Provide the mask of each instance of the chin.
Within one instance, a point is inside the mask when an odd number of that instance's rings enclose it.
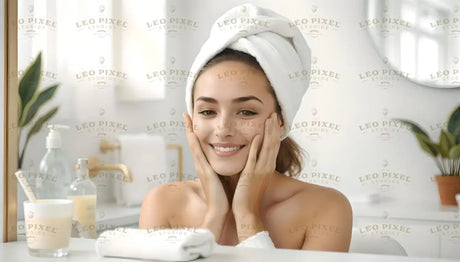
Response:
[[[222,176],[232,176],[241,173],[241,172],[243,168],[235,168],[235,166],[225,166],[227,167],[215,166],[211,165],[214,171],[218,174]]]

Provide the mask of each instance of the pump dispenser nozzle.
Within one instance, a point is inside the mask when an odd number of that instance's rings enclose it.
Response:
[[[82,230],[79,232],[81,237],[90,238],[97,238],[95,223],[96,219],[97,190],[96,186],[90,179],[88,175],[88,158],[78,158],[77,163],[77,177],[70,186],[70,190],[68,198],[74,201],[74,217],[82,226]]]
[[[59,130],[62,129],[69,129],[69,127],[65,125],[54,124],[50,124],[46,127],[49,128],[49,132],[46,138],[46,147],[49,148],[60,148],[62,147],[62,143],[61,134]]]
[[[60,131],[62,129],[68,129],[68,126],[53,124],[46,126],[49,128],[49,132],[46,138],[46,145],[47,151],[40,162],[39,170],[40,176],[37,176],[35,184],[36,194],[39,199],[52,198],[59,198],[57,199],[67,198],[72,175],[71,165],[68,161],[62,148],[62,141]]]
[[[84,170],[87,169],[88,161],[88,159],[86,158],[78,158],[78,167],[80,170]]]
[[[78,158],[77,163],[77,178],[80,179],[85,179],[89,176],[88,163],[88,159],[86,158]]]

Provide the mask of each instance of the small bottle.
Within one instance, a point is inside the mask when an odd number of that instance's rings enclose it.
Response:
[[[47,151],[40,162],[39,169],[39,174],[37,177],[35,182],[37,198],[42,199],[53,199],[57,198],[62,199],[67,199],[68,190],[71,180],[72,171],[70,162],[68,161],[62,148],[62,141],[59,129],[68,128],[67,126],[59,125],[48,125],[49,132],[46,138],[46,145]]]
[[[68,199],[73,200],[74,202],[74,219],[78,221],[81,226],[80,230],[80,236],[86,238],[95,238],[97,237],[95,224],[97,195],[97,189],[94,183],[89,179],[88,159],[79,157],[76,171],[77,177],[70,186],[70,189]]]

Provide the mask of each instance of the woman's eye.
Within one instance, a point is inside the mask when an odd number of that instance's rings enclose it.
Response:
[[[215,113],[211,110],[202,110],[204,111],[200,111],[199,114],[201,114],[205,116],[209,116],[214,114]]]
[[[240,113],[244,116],[252,116],[258,114],[252,111],[246,110],[242,110]]]

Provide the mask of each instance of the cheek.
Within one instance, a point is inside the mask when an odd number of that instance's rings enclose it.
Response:
[[[238,123],[237,124],[238,129],[239,133],[243,135],[252,139],[255,135],[259,134],[262,135],[264,134],[264,120],[260,120],[256,119],[258,120],[246,121],[242,121]]]
[[[208,124],[204,121],[200,121],[200,119],[198,118],[194,118],[193,123],[193,131],[197,137],[200,141],[205,138],[207,134],[209,131],[209,124]]]

